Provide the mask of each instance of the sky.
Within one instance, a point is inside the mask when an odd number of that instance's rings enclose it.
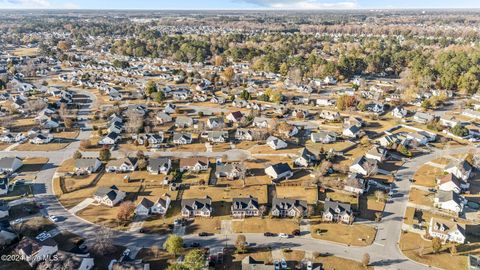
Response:
[[[0,0],[0,9],[137,9],[198,10],[202,9],[206,10],[211,9],[276,9],[289,10],[302,9],[306,10],[339,9],[382,9],[389,8],[393,9],[398,8],[441,8],[445,9],[452,8],[480,8],[480,0],[183,0],[177,1],[173,0]]]

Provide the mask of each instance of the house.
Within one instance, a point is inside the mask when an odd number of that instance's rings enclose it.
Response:
[[[262,128],[266,128],[264,129],[270,128],[270,129],[275,127],[275,122],[273,119],[265,117],[255,117],[252,123],[253,127]]]
[[[206,198],[202,199],[186,199],[182,200],[181,205],[181,213],[183,217],[198,217],[196,216],[205,217],[210,217],[213,211],[211,199],[207,196]]]
[[[346,180],[344,185],[344,189],[345,191],[357,194],[362,194],[366,191],[368,190],[368,181],[361,177],[355,173],[351,174],[350,173]]]
[[[273,198],[272,203],[271,215],[275,217],[304,217],[307,213],[307,202],[303,200],[296,199],[290,198]]]
[[[424,124],[431,122],[435,119],[435,115],[427,113],[421,112],[416,112],[413,118],[414,121],[419,123]]]
[[[272,148],[272,149],[277,150],[285,148],[289,147],[288,146],[288,144],[284,141],[274,136],[267,137],[266,144]]]
[[[328,85],[335,85],[337,82],[336,78],[335,78],[331,76],[326,76],[324,79],[324,83]]]
[[[156,120],[161,124],[163,124],[168,123],[173,121],[173,118],[168,114],[164,112],[158,112],[156,116]]]
[[[120,136],[118,133],[114,132],[110,132],[97,143],[100,145],[114,145],[120,140]]]
[[[310,138],[312,142],[316,143],[320,143],[327,144],[332,143],[336,141],[336,134],[332,132],[320,131],[321,132],[312,133],[310,134]]]
[[[4,195],[8,193],[9,191],[9,179],[6,177],[0,177],[0,195]]]
[[[465,109],[462,113],[462,115],[472,118],[476,119],[480,119],[480,113],[479,111],[475,111],[470,109]]]
[[[211,129],[223,128],[224,127],[224,123],[223,118],[219,117],[212,117],[207,119],[207,127]]]
[[[359,136],[360,132],[360,128],[358,126],[354,125],[351,126],[346,128],[345,128],[342,133],[343,135],[349,138],[357,138]]]
[[[468,270],[480,270],[480,256],[476,255],[469,254],[468,257],[467,262],[468,260]]]
[[[328,200],[326,200],[324,204],[324,207],[322,217],[323,221],[332,222],[338,222],[342,223],[349,224],[353,223],[354,219],[353,211],[350,204],[337,202]]]
[[[383,147],[390,147],[395,144],[399,142],[399,140],[397,136],[395,135],[387,135],[383,137],[382,136],[379,140],[378,138],[378,143]]]
[[[371,159],[366,158],[365,156],[361,156],[361,157],[356,158],[350,166],[348,170],[352,173],[356,173],[360,175],[367,176],[374,175],[377,171],[378,167],[377,162],[377,160]]]
[[[207,140],[210,142],[213,142],[220,143],[228,141],[228,131],[209,131],[207,136]]]
[[[224,177],[225,177],[230,180],[233,180],[241,177],[242,173],[242,170],[237,163],[228,163],[226,164],[217,164],[216,167],[215,175],[217,178]]]
[[[431,217],[430,224],[428,228],[429,235],[432,237],[437,237],[441,239],[445,242],[453,242],[463,244],[466,238],[465,235],[465,228],[458,224],[458,223],[446,220]]]
[[[151,211],[151,209],[154,205],[154,203],[150,200],[149,199],[144,197],[138,204],[135,209],[134,211],[136,216],[142,216],[144,217],[149,215]]]
[[[157,134],[146,134],[148,144],[150,148],[160,148],[160,146],[164,139],[162,131]]]
[[[439,119],[441,125],[447,127],[452,128],[456,126],[457,125],[461,125],[462,123],[461,121],[456,119],[455,116],[448,116],[445,115]]]
[[[395,118],[401,118],[399,119],[406,117],[406,116],[408,113],[408,111],[404,108],[400,106],[395,107],[392,111],[392,116]]]
[[[113,133],[120,134],[124,130],[124,126],[123,122],[119,122],[118,121],[114,122],[111,122],[111,123],[107,129],[108,134],[109,133]]]
[[[22,260],[26,261],[31,267],[33,267],[40,262],[47,259],[58,251],[58,246],[56,242],[51,238],[44,239],[41,241],[36,238],[24,237],[18,244],[16,248],[16,253],[22,256]]]
[[[326,120],[335,121],[340,120],[341,117],[339,113],[337,112],[325,110],[322,110],[319,115],[319,117]]]
[[[168,174],[171,168],[171,160],[168,158],[149,158],[149,163],[147,167],[147,171],[153,174]]]
[[[411,141],[415,141],[418,145],[426,145],[428,142],[428,138],[424,135],[419,132],[410,132],[406,134],[406,138]]]
[[[243,117],[243,115],[240,111],[237,111],[229,113],[226,117],[227,120],[233,123],[235,123],[240,122]]]
[[[448,164],[444,169],[444,171],[448,173],[452,173],[454,175],[458,178],[464,180],[462,181],[467,181],[469,178],[472,171],[472,167],[469,163],[468,161],[464,160],[460,161],[453,161]]]
[[[8,174],[12,173],[16,171],[21,167],[23,166],[23,163],[21,159],[17,157],[3,157],[1,158],[0,159],[0,174]]]
[[[275,270],[275,266],[272,264],[266,264],[265,262],[256,260],[250,256],[247,256],[243,258],[241,262],[241,269],[244,270]]]
[[[306,148],[305,147],[301,149],[298,157],[294,160],[294,164],[299,167],[307,167],[317,162],[317,158],[315,154],[311,152]]]
[[[193,118],[186,116],[178,116],[175,120],[175,126],[179,128],[188,128],[192,126],[193,124]]]
[[[453,174],[449,173],[441,177],[437,178],[437,181],[438,189],[444,191],[452,191],[458,194],[462,192],[463,190],[467,190],[469,188],[469,184],[458,178]]]
[[[235,139],[242,141],[252,141],[253,139],[253,134],[251,130],[247,129],[237,129],[235,133]]]
[[[164,194],[164,196],[159,198],[156,203],[152,206],[150,210],[152,214],[162,215],[162,216],[166,214],[171,203],[171,199],[169,195],[168,194]]]
[[[53,140],[53,136],[50,134],[46,135],[42,134],[37,134],[35,137],[29,140],[31,144],[47,144],[51,142]]]
[[[241,198],[233,198],[232,201],[231,210],[231,214],[233,218],[240,218],[242,219],[246,217],[259,216],[260,214],[260,210],[259,206],[258,199],[250,196],[249,197]]]
[[[126,193],[120,190],[114,185],[110,187],[99,187],[95,193],[94,196],[95,201],[102,204],[112,207],[116,205],[122,201],[125,197]]]
[[[334,101],[326,98],[320,98],[316,100],[316,106],[320,106],[321,107],[326,106],[324,107],[328,106],[332,106],[334,105]]]
[[[192,142],[192,135],[189,133],[177,133],[177,132],[173,134],[173,143],[176,144],[182,145],[187,144],[191,144]]]
[[[82,270],[89,270],[93,268],[95,264],[94,263],[94,259],[89,256],[89,254],[77,254],[60,250],[55,254],[55,259],[48,262],[41,262],[39,267],[36,269],[56,269],[64,267],[68,267],[69,269]],[[46,264],[50,265],[52,262],[54,266],[50,268],[45,266]]]
[[[110,262],[107,269],[110,270],[150,270],[150,264],[148,263],[144,263],[140,260],[128,261],[118,261],[114,259],[115,260],[110,261]]]
[[[98,171],[98,170],[102,164],[100,160],[97,158],[81,158],[75,160],[75,164],[74,171],[77,174],[90,174]]]
[[[452,191],[438,191],[435,195],[434,202],[434,206],[441,209],[453,212],[454,213],[458,214],[462,213],[464,209],[464,205],[466,204],[466,200],[458,194]]]
[[[207,171],[209,166],[209,161],[208,157],[191,157],[187,158],[182,158],[180,159],[179,168],[180,172],[189,171],[198,172],[203,171]]]
[[[109,172],[123,173],[127,172],[131,172],[135,171],[137,167],[137,163],[138,159],[136,158],[131,157],[127,157],[125,158],[121,158],[116,160],[112,160],[107,163],[106,167],[106,171]]]
[[[283,178],[287,179],[294,175],[290,167],[287,163],[278,163],[265,168],[265,173],[272,178],[273,181],[277,181],[283,179]]]
[[[165,107],[163,111],[168,114],[171,114],[176,112],[177,106],[175,104],[169,103],[165,106]]]
[[[343,125],[345,128],[353,126],[356,126],[360,128],[364,126],[365,124],[365,123],[361,118],[352,116],[348,116],[350,117],[344,119],[343,124]]]
[[[379,162],[383,162],[386,158],[388,151],[382,147],[374,146],[365,154],[365,156],[368,159],[373,159],[378,161]]]

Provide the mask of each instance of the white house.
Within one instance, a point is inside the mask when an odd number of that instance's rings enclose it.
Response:
[[[23,164],[22,160],[20,158],[16,157],[4,157],[0,158],[0,173],[7,174],[12,173],[19,169]]]
[[[151,207],[153,207],[154,203],[150,200],[149,199],[144,197],[138,204],[135,209],[135,215],[138,216],[148,216],[151,212]]]
[[[174,144],[184,145],[185,144],[191,144],[192,142],[192,135],[189,133],[175,133],[173,134],[173,138],[172,140]]]
[[[110,187],[99,187],[95,193],[94,196],[95,201],[102,204],[112,207],[116,205],[122,201],[125,197],[126,193],[120,190],[114,185]]]
[[[81,158],[75,160],[74,172],[78,174],[78,173],[83,174],[90,174],[96,172],[97,172],[101,165],[101,161],[97,158]]]
[[[277,150],[281,149],[289,147],[288,146],[288,144],[284,141],[274,136],[270,136],[266,141],[266,144],[272,148],[272,149]]]
[[[445,220],[435,218],[431,218],[430,222],[429,231],[429,235],[433,237],[437,237],[441,239],[445,242],[447,241],[452,242],[463,244],[465,241],[465,230],[462,226],[457,223]]]
[[[443,191],[439,190],[435,195],[434,202],[434,206],[438,208],[452,212],[458,214],[462,213],[464,209],[464,205],[466,204],[466,200],[458,194],[452,191]]]
[[[168,158],[149,158],[149,163],[147,167],[147,171],[153,174],[168,174],[171,168],[171,160]]]
[[[114,145],[120,140],[120,136],[118,133],[114,132],[110,132],[97,143],[100,145]]]
[[[106,167],[106,171],[109,172],[123,173],[127,172],[131,172],[135,171],[137,167],[137,163],[138,159],[136,158],[131,157],[127,157],[125,158],[121,158],[116,160],[112,160],[107,163]]]
[[[187,158],[181,158],[180,161],[179,165],[179,169],[181,172],[186,171],[191,171],[196,172],[203,171],[207,171],[209,166],[209,161],[208,157],[191,157]]]
[[[320,131],[321,132],[312,133],[310,134],[310,138],[312,142],[316,143],[320,143],[327,144],[332,143],[336,141],[336,134],[332,132]]]
[[[373,146],[365,155],[366,158],[369,159],[373,159],[378,161],[379,162],[383,162],[386,158],[387,154],[387,150],[381,147],[375,146]]]
[[[454,174],[450,173],[447,174],[441,177],[437,178],[437,181],[438,189],[444,191],[452,191],[458,194],[462,192],[463,190],[467,190],[469,187],[469,183],[467,183],[457,178]]]
[[[29,140],[31,144],[47,144],[51,142],[53,140],[53,136],[50,134],[46,135],[42,134],[37,134],[35,137]]]
[[[356,158],[350,166],[349,169],[350,172],[359,174],[364,176],[368,176],[373,175],[377,172],[378,169],[377,160],[373,159],[369,159],[364,156],[363,156]]]
[[[396,118],[402,118],[407,117],[405,116],[409,113],[408,112],[405,108],[398,106],[399,107],[395,107],[392,111],[392,116]]]
[[[343,135],[349,138],[357,138],[359,136],[360,132],[360,128],[358,126],[354,125],[351,126],[346,128],[345,128],[342,133]]]
[[[171,202],[171,199],[169,195],[167,194],[166,193],[163,197],[159,198],[155,204],[151,207],[151,212],[152,214],[165,215],[167,212]]]
[[[444,169],[444,171],[448,173],[452,173],[454,175],[458,178],[464,180],[462,181],[467,181],[469,178],[472,171],[472,166],[465,160],[461,160],[463,161],[453,161],[448,164]]]
[[[290,167],[287,163],[278,163],[265,168],[265,173],[269,176],[275,181],[276,180],[280,180],[284,178],[287,179],[294,175]]]
[[[198,216],[205,217],[210,217],[213,211],[211,199],[208,197],[204,198],[206,199],[186,199],[182,200],[181,204],[182,210],[181,208],[181,213],[183,217],[194,217]]]

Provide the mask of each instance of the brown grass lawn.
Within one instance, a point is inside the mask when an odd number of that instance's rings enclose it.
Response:
[[[260,204],[267,203],[268,199],[267,194],[267,186],[248,186],[244,188],[230,188],[214,187],[198,186],[194,186],[189,189],[185,190],[182,199],[200,198],[204,198],[205,196],[209,196],[213,202],[222,201],[231,202],[232,198],[241,197],[246,197],[250,195],[258,198]]]
[[[445,245],[442,252],[438,254],[432,254],[431,241],[423,240],[420,235],[413,233],[402,233],[400,240],[400,247],[402,251],[406,256],[415,261],[448,270],[467,269],[467,256],[461,255],[453,256],[448,250],[449,245]],[[421,255],[421,250],[423,246],[425,255]],[[461,250],[458,247],[457,250]]]
[[[3,151],[4,150],[12,144],[2,143],[0,143],[0,151]]]
[[[413,177],[415,184],[424,186],[429,187],[435,187],[436,183],[436,177],[440,176],[444,173],[441,169],[428,165],[423,165],[423,166],[419,168]]]
[[[297,219],[287,219],[265,218],[248,218],[242,221],[232,221],[232,230],[237,233],[262,233],[266,232],[279,233],[292,233],[294,230],[299,229],[299,225]]]
[[[341,151],[351,146],[351,143],[350,143],[346,141],[342,141],[329,144],[315,143],[310,140],[308,140],[305,145],[308,149],[317,153],[318,152],[322,149],[325,151],[327,151],[331,149],[334,149],[334,151]]]
[[[206,171],[198,172],[184,172],[182,176],[182,183],[187,184],[198,184],[202,181],[206,184],[208,184],[209,179],[212,168],[210,168]]]
[[[72,157],[72,159],[69,159],[65,160],[57,170],[57,172],[64,173],[69,172],[73,172],[74,170],[75,165],[75,161]]]
[[[421,217],[423,222],[428,224],[433,216],[433,218],[435,218],[449,220],[455,217],[451,216],[450,216],[446,214],[435,214],[431,212],[427,211],[421,211],[422,213]],[[417,222],[414,218],[415,208],[411,207],[407,207],[405,215],[405,223],[411,225]],[[465,220],[459,219],[456,220],[460,223],[466,223]]]
[[[31,180],[35,180],[37,174],[42,168],[49,160],[48,158],[39,157],[35,157],[33,158],[27,158],[23,160],[23,166],[17,171],[18,175],[16,178],[17,179]]]
[[[329,191],[326,193],[326,197],[332,199],[330,200],[336,201],[353,204],[351,205],[353,206],[358,206],[359,202],[359,200],[356,196],[341,192]]]
[[[374,191],[370,191],[366,196],[362,196],[359,201],[359,206],[360,216],[367,219],[371,220],[375,220],[376,216],[375,215],[376,212],[383,212],[385,205],[385,201],[379,200],[381,201],[377,201],[377,199],[374,195]]]
[[[221,218],[217,217],[206,218],[196,217],[191,224],[188,225],[186,231],[187,234],[197,234],[201,232],[214,233],[220,233],[221,227]]]
[[[373,267],[370,267],[366,268],[359,262],[334,256],[328,256],[326,257],[319,257],[314,260],[315,263],[321,263],[323,267],[323,269],[328,270],[358,270],[373,269]]]
[[[446,165],[452,161],[451,159],[443,157],[439,158],[438,158],[431,161],[433,163],[441,164],[442,165]]]
[[[319,223],[321,224],[312,225],[311,227],[312,237],[316,238],[345,244],[355,246],[366,246],[372,244],[375,238],[376,233],[376,229],[370,226],[366,225],[349,225],[333,223]],[[317,234],[318,229],[322,230],[322,234]]]
[[[13,55],[18,56],[34,56],[38,55],[39,48],[16,48],[16,49],[12,51]]]
[[[88,221],[119,230],[123,230],[128,229],[128,226],[124,226],[118,222],[117,214],[118,214],[119,207],[110,207],[102,205],[91,205],[77,213],[76,215]]]
[[[69,145],[70,144],[69,142],[65,143],[58,143],[38,144],[32,144],[28,142],[26,143],[21,144],[14,148],[14,150],[19,151],[57,151],[63,149]]]
[[[270,146],[266,145],[257,145],[250,148],[250,152],[253,154],[296,154],[300,151],[301,147],[296,147],[292,145],[290,145],[286,148],[277,150],[272,149]]]
[[[409,201],[420,205],[430,206],[433,207],[434,193],[421,190],[419,189],[413,188],[410,190],[409,197]]]
[[[317,187],[313,188],[306,188],[302,186],[277,186],[276,189],[276,193],[278,198],[296,198],[307,201],[307,203],[312,204],[316,203],[318,199],[318,189]]]
[[[240,270],[242,269],[241,262],[246,256],[250,256],[257,261],[259,261],[263,262],[267,264],[273,264],[273,260],[271,252],[262,250],[260,251],[253,251],[253,250],[247,253],[235,253],[230,256],[227,256],[225,263],[225,269],[234,270]]]

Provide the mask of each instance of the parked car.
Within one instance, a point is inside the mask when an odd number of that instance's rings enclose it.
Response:
[[[288,266],[285,259],[282,259],[281,262],[281,268],[283,269],[287,269],[288,267]]]
[[[277,236],[277,234],[269,232],[265,232],[264,235],[264,236],[269,237]]]
[[[128,257],[130,255],[131,251],[131,250],[127,248],[127,249],[124,250],[123,255],[124,257]]]
[[[313,270],[313,265],[311,261],[308,261],[306,265],[306,269],[309,270]]]
[[[210,235],[210,233],[206,232],[200,232],[199,235],[201,237],[205,237]]]
[[[280,233],[278,236],[281,238],[288,238],[291,236],[285,233]]]
[[[280,270],[280,265],[278,261],[276,259],[274,262],[274,269],[276,270]]]
[[[51,215],[47,218],[54,223],[58,221],[58,217],[55,216],[55,215]]]
[[[196,248],[194,247],[200,247],[200,243],[198,242],[194,242],[190,244],[190,247]]]
[[[297,229],[293,231],[292,234],[292,235],[296,236],[300,236],[301,233],[299,229]]]

